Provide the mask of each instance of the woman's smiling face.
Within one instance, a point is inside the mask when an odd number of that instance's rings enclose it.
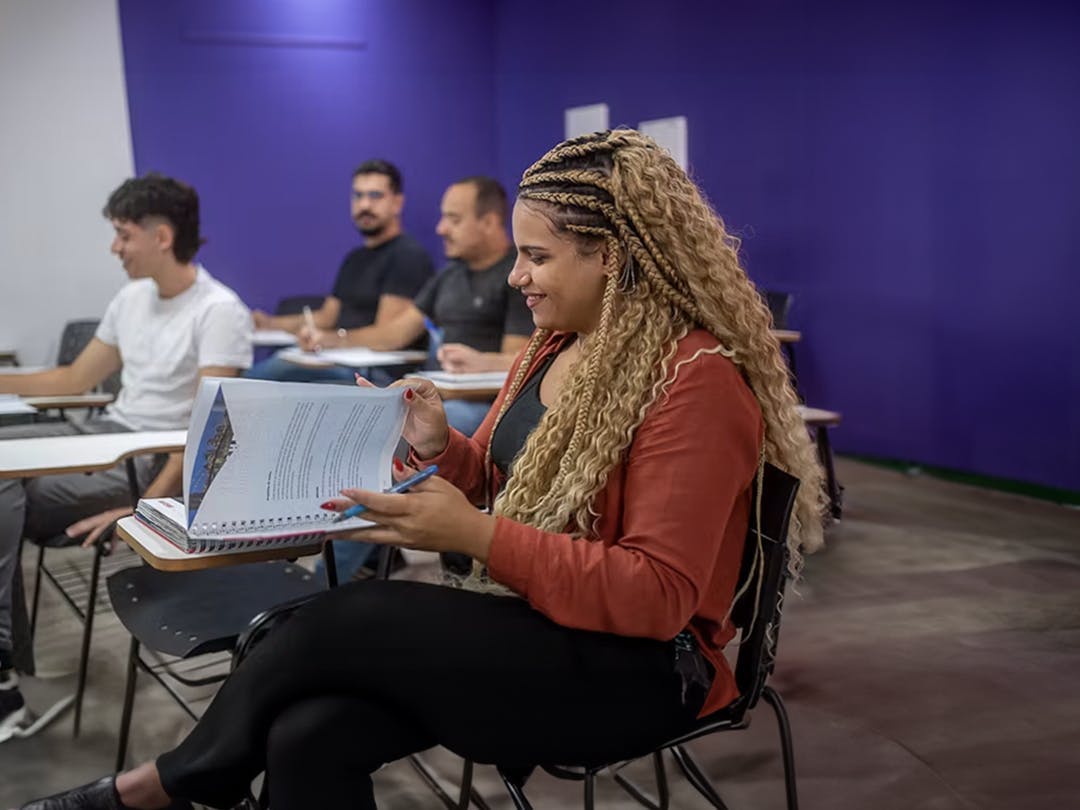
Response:
[[[509,276],[509,284],[524,294],[535,324],[539,328],[587,334],[593,331],[599,323],[602,299],[606,280],[605,251],[599,248],[589,253],[582,253],[578,240],[555,232],[551,223],[537,206],[519,200],[515,205],[512,221],[517,260]]]

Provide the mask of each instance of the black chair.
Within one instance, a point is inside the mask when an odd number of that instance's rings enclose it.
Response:
[[[275,315],[281,315],[298,314],[303,312],[304,308],[308,307],[314,310],[323,306],[326,296],[320,295],[297,295],[283,298],[278,301],[275,310]]]
[[[783,330],[788,329],[788,320],[794,300],[794,295],[790,293],[765,289],[762,294],[772,316],[774,329]],[[798,380],[795,350],[795,343],[789,342],[783,342],[780,347],[787,357],[792,383],[798,393]]]
[[[780,329],[787,329],[787,320],[794,297],[791,293],[776,291],[766,290],[763,294],[773,320],[773,328]]]
[[[165,655],[184,660],[233,649],[247,630],[276,605],[299,605],[324,590],[319,578],[294,563],[274,561],[192,571],[164,572],[145,566],[125,569],[107,578],[108,595],[118,618],[131,635],[116,765],[117,772],[123,769],[126,757],[138,670],[142,670],[159,683],[194,721],[199,718],[190,705],[166,677],[193,688],[219,682],[228,676],[223,671],[195,679],[179,672],[160,656]],[[149,660],[141,654],[144,649],[154,658]]]
[[[542,765],[543,769],[556,777],[584,781],[584,801],[586,810],[593,809],[596,774],[612,768],[615,781],[636,800],[653,810],[665,810],[670,802],[663,752],[670,751],[691,785],[715,808],[726,810],[727,806],[685,746],[691,741],[716,732],[746,729],[750,723],[750,714],[761,698],[774,710],[779,729],[788,810],[797,810],[797,795],[792,738],[786,712],[780,695],[766,683],[774,668],[782,606],[787,576],[787,534],[799,480],[766,463],[761,486],[761,542],[759,547],[754,509],[739,578],[741,594],[733,607],[732,620],[739,631],[739,647],[735,675],[740,695],[732,704],[700,720],[695,728],[680,737],[663,743],[652,753],[658,794],[655,800],[619,772],[628,762],[584,768],[569,766]],[[517,810],[532,810],[523,790],[526,774],[499,768],[499,773]],[[463,783],[463,792],[471,786]]]
[[[97,592],[103,557],[107,556],[111,532],[105,531],[95,548],[88,581],[80,571],[65,575],[50,570],[45,563],[46,551],[51,548],[65,548],[80,544],[83,538],[71,538],[64,534],[42,539],[28,538],[38,549],[35,573],[35,585],[30,618],[30,635],[32,640],[36,632],[43,575],[49,581],[83,624],[83,632],[74,705],[74,736],[79,736],[81,713],[93,620],[97,606]],[[57,356],[57,365],[69,365],[75,360],[94,336],[100,322],[98,319],[79,319],[67,322],[62,331]],[[127,469],[133,504],[137,501],[139,495],[133,459],[127,459]],[[120,375],[117,371],[99,385],[99,390],[114,394],[119,393]],[[81,603],[80,589],[86,587],[85,606]],[[58,418],[66,419],[62,408]]]

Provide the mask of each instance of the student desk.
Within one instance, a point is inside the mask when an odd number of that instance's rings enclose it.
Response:
[[[229,550],[186,553],[133,516],[119,520],[116,529],[117,535],[122,539],[152,567],[164,571],[191,571],[279,559],[289,559],[317,554],[323,550],[323,543],[319,542],[302,546],[257,548],[246,551]]]
[[[175,430],[12,439],[0,442],[0,478],[10,479],[106,470],[126,461],[129,486],[134,501],[138,496],[138,486],[133,459],[139,455],[183,451],[186,440],[186,430]],[[80,724],[82,700],[85,689],[87,665],[101,555],[98,549],[92,571],[89,587],[89,602],[85,615],[76,693],[61,700],[42,715],[39,722],[48,723],[73,703],[76,707],[74,728],[77,736]]]
[[[183,450],[186,442],[186,430],[154,431],[13,439],[0,442],[0,478],[20,478],[81,472],[93,472],[107,470],[122,462],[131,462],[137,455],[178,452]],[[129,464],[129,481],[133,484],[133,466]]]
[[[297,349],[286,349],[279,353],[278,357],[298,365],[319,368],[338,366],[349,368],[367,368],[372,367],[406,365],[424,362],[427,358],[427,353],[422,351],[406,351],[382,352],[360,347],[327,349],[317,353],[304,351]]]
[[[284,330],[274,329],[255,329],[253,336],[253,345],[257,347],[281,347],[292,346],[297,343],[297,338],[295,334]]]
[[[508,372],[457,373],[432,371],[433,372],[422,372],[406,375],[407,378],[427,379],[434,383],[442,400],[457,399],[471,401],[485,401],[493,399],[501,389],[506,379]]]

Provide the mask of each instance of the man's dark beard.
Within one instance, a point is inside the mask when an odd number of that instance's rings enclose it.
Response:
[[[385,224],[362,225],[359,221],[353,221],[358,231],[366,238],[376,237],[380,235],[386,228]]]

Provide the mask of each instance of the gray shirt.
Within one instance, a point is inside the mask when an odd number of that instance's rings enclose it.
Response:
[[[507,254],[492,266],[481,270],[471,270],[463,261],[453,260],[423,287],[413,303],[442,330],[443,343],[462,343],[479,351],[499,352],[504,334],[529,337],[535,329],[532,318],[522,295],[510,287],[507,280],[515,259],[515,252],[512,248]]]

